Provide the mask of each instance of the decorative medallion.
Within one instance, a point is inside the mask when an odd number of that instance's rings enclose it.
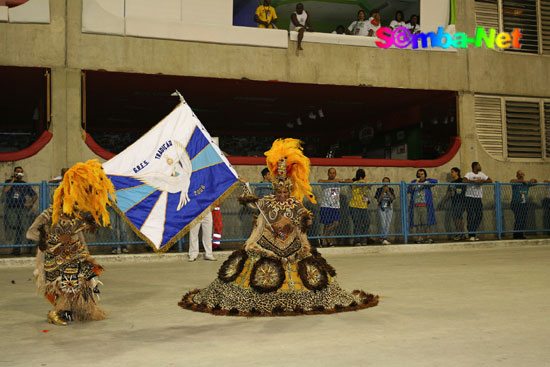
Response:
[[[238,276],[242,271],[245,263],[248,258],[247,252],[243,250],[239,250],[232,253],[227,260],[223,263],[218,272],[218,277],[221,281],[226,282],[232,282],[236,280]]]
[[[298,272],[301,279],[304,284],[308,289],[313,290],[321,290],[327,287],[328,281],[327,273],[320,261],[312,256],[301,260],[298,264]]]
[[[250,286],[258,292],[265,293],[277,291],[283,284],[285,277],[285,273],[282,265],[280,261],[272,258],[262,258],[254,264],[250,277]]]

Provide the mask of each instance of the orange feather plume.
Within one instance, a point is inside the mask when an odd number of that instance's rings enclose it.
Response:
[[[52,220],[52,225],[58,222],[60,217],[61,213],[81,219],[83,213],[90,213],[93,217],[96,223],[103,226],[109,226],[110,221],[106,206],[111,205],[109,198],[114,201],[116,200],[115,191],[113,184],[106,175],[100,163],[95,159],[90,160],[85,163],[77,163],[66,172],[60,185],[56,190],[54,194]]]
[[[291,138],[285,139],[277,139],[273,144],[270,150],[265,153],[267,166],[270,171],[273,178],[276,178],[279,159],[286,158],[286,176],[290,178],[293,183],[291,195],[301,201],[305,195],[312,203],[316,203],[309,181],[310,167],[310,160],[304,155],[300,140]]]

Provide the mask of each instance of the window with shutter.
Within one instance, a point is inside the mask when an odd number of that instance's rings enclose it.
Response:
[[[541,130],[539,102],[508,100],[505,102],[506,117],[507,150],[509,158],[543,158],[542,149]]]
[[[477,136],[482,146],[486,152],[494,158],[499,159],[503,159],[503,139],[502,128],[503,124],[502,120],[501,103],[501,98],[497,97],[475,96],[475,120]]]
[[[519,28],[523,35],[520,41],[521,45],[521,49],[511,48],[505,50],[510,52],[539,53],[538,38],[537,5],[537,0],[502,0],[503,28],[504,32],[512,32],[515,28]]]
[[[499,22],[498,5],[497,0],[475,0],[475,11],[476,27],[482,27],[488,29],[493,28],[499,30]]]
[[[541,33],[542,53],[546,55],[550,55],[550,0],[540,0],[540,13]]]

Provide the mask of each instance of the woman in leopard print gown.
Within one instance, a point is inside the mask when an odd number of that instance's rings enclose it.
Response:
[[[301,154],[301,148],[298,141],[294,139],[276,140],[270,152],[266,152],[268,164],[274,178],[273,183],[275,194],[267,196],[261,199],[249,193],[241,196],[238,201],[260,211],[251,235],[242,248],[234,252],[224,263],[219,270],[217,279],[204,289],[196,289],[184,295],[179,305],[186,309],[222,315],[253,316],[275,316],[328,313],[356,310],[377,305],[379,297],[357,289],[350,293],[341,289],[335,279],[336,272],[308,241],[306,231],[311,222],[311,214],[303,205],[300,199],[292,195],[297,192],[296,186],[302,187],[309,198],[315,202],[308,183],[304,186],[292,173],[300,172],[309,174],[309,160]],[[270,160],[274,155],[276,160],[270,166]],[[304,165],[307,169],[300,169],[300,164]],[[275,150],[277,154],[270,154]]]

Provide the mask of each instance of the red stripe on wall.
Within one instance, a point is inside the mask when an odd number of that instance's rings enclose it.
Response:
[[[15,152],[0,153],[0,162],[16,161],[31,157],[33,156],[43,149],[49,142],[54,135],[50,132],[45,130],[42,134],[33,144],[26,148]]]
[[[115,154],[110,152],[101,147],[91,136],[89,133],[86,133],[86,138],[85,142],[88,147],[96,154],[102,158],[108,160],[117,155]]]
[[[404,160],[382,159],[354,158],[311,158],[311,166],[337,166],[376,167],[404,167],[427,168],[440,166],[450,161],[458,152],[461,145],[461,141],[459,137],[451,137],[451,143],[444,155],[436,159],[430,160]],[[265,165],[266,161],[265,157],[253,157],[227,156],[229,162],[234,165]]]

